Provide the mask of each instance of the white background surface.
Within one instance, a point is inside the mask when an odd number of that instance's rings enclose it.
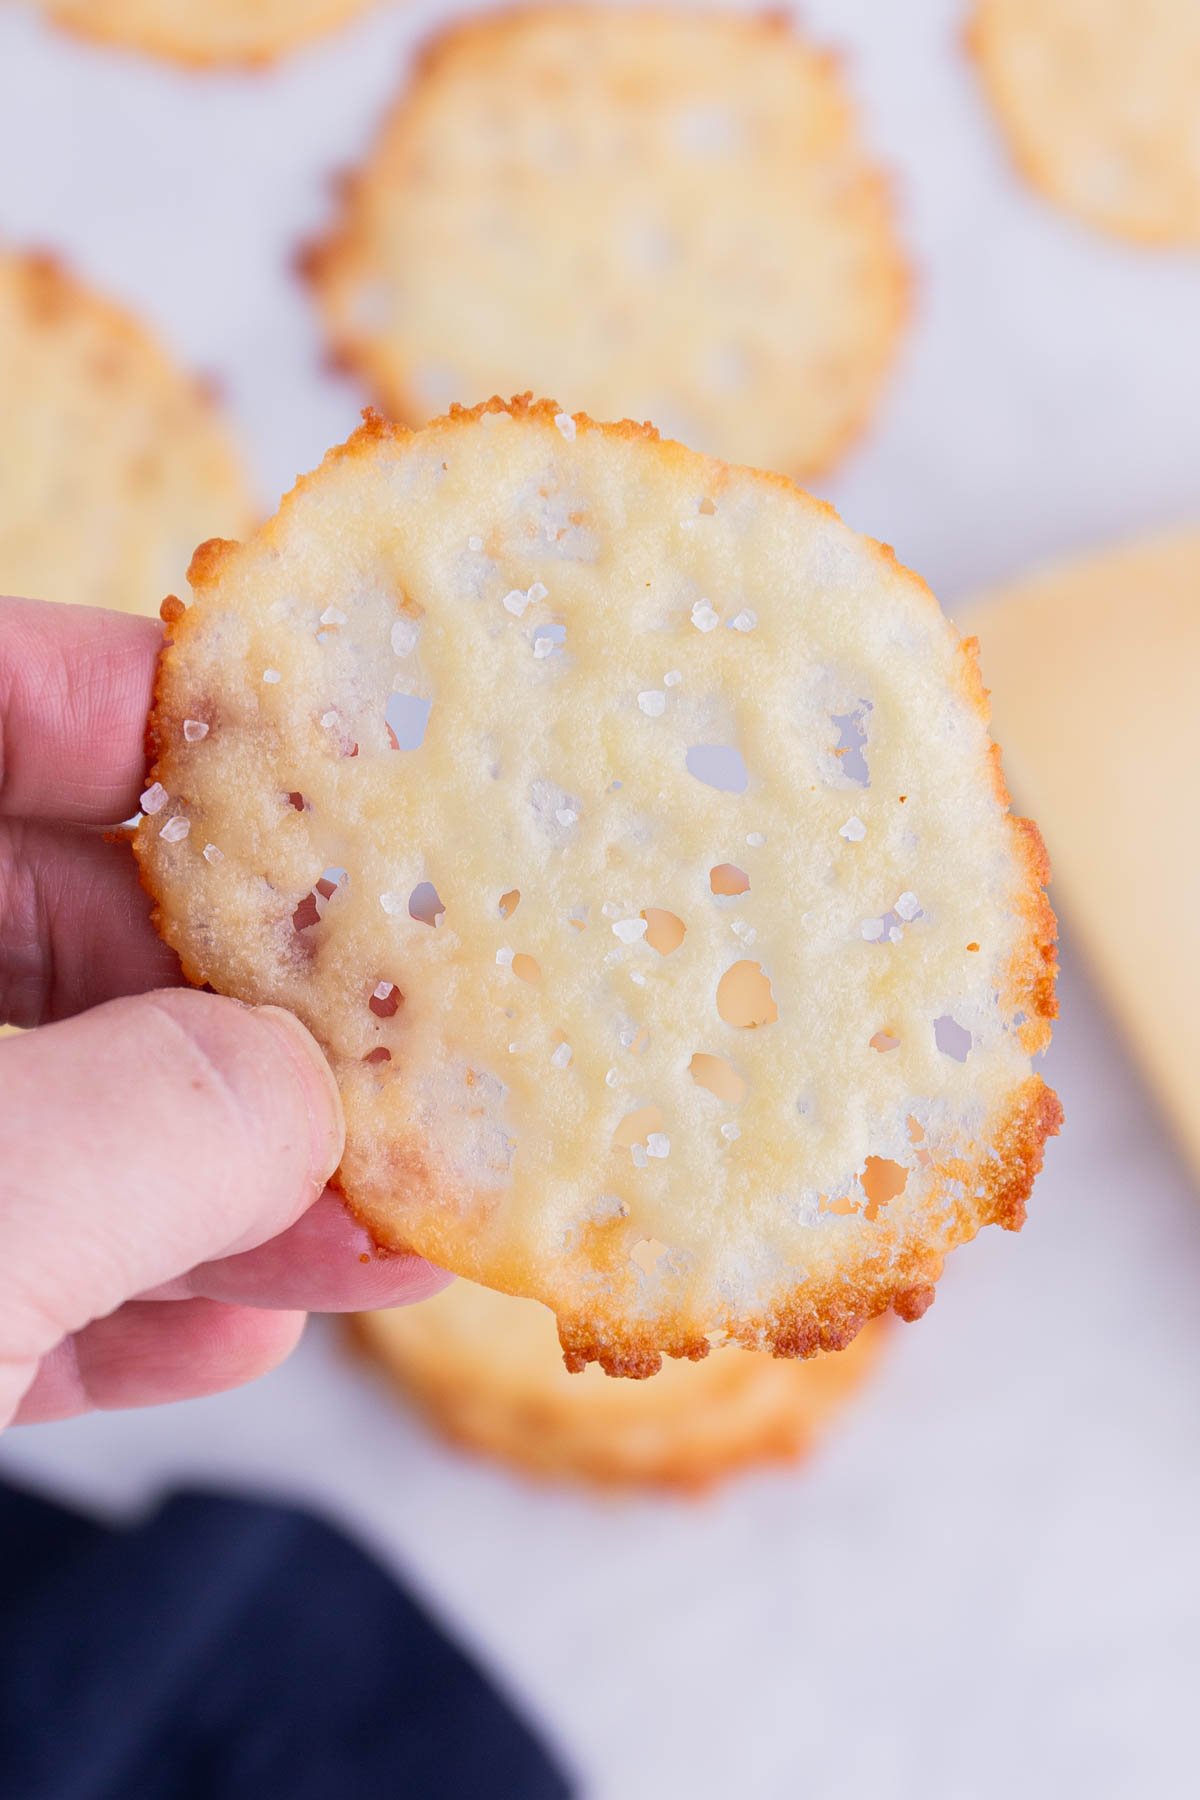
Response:
[[[12,1433],[0,1454],[6,1472],[123,1513],[183,1479],[286,1492],[328,1510],[405,1571],[525,1701],[600,1800],[662,1795],[965,1800],[1086,1793],[1094,1798],[1194,1793],[1196,1688],[1200,1672],[1200,1207],[1069,948],[1061,1027],[1047,1066],[1068,1111],[1020,1239],[993,1233],[956,1259],[924,1324],[900,1329],[882,1376],[809,1470],[750,1478],[705,1504],[609,1503],[534,1488],[444,1451],[344,1361],[332,1332],[316,1328],[291,1366],[246,1392],[178,1408]],[[1051,211],[1010,176],[958,43],[960,9],[944,0],[807,0],[813,32],[845,48],[871,139],[897,172],[904,230],[917,270],[916,321],[873,433],[822,492],[926,575],[948,604],[1045,556],[1200,512],[1200,258],[1122,249]],[[11,3],[0,18],[0,238],[51,247],[154,323],[185,360],[220,376],[266,503],[352,426],[361,395],[321,373],[317,329],[289,266],[295,244],[328,217],[328,175],[358,155],[435,7],[394,5],[263,79],[194,77],[57,38]]]

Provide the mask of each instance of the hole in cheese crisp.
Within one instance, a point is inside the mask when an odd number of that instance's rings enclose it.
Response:
[[[867,737],[866,716],[872,709],[869,702],[861,700],[857,709],[846,713],[830,715],[837,732],[837,740],[833,754],[839,759],[841,774],[851,783],[864,787],[871,785],[866,755]]]
[[[529,984],[538,984],[541,979],[541,970],[539,965],[533,957],[526,953],[518,953],[513,956],[511,965],[513,973],[520,979]]]
[[[377,1065],[391,1063],[391,1052],[387,1047],[379,1046],[364,1055],[362,1061],[367,1064]]]
[[[289,804],[297,811],[304,811],[306,807],[306,802],[303,794],[298,791],[292,791],[287,796]]]
[[[369,1001],[369,1008],[377,1017],[386,1019],[394,1016],[398,1010],[402,997],[398,988],[391,982],[384,980],[378,983],[373,991]]]
[[[715,896],[738,896],[750,891],[750,880],[745,871],[730,863],[723,863],[710,869],[710,889]]]
[[[937,1049],[943,1054],[961,1063],[965,1062],[973,1046],[973,1038],[971,1032],[960,1024],[950,1015],[943,1015],[934,1020],[934,1032]]]
[[[749,775],[742,754],[735,746],[702,744],[690,747],[686,754],[686,767],[693,776],[704,784],[720,791],[738,794],[744,793],[749,785]]]
[[[315,893],[310,892],[301,901],[292,914],[293,929],[298,933],[307,930],[319,922],[320,914]]]
[[[416,921],[436,927],[444,914],[445,908],[439,897],[435,886],[430,881],[426,880],[419,883],[412,891],[408,907],[409,915]]]
[[[759,964],[746,960],[733,964],[722,976],[718,985],[716,999],[718,1014],[725,1023],[741,1029],[751,1029],[778,1021],[778,1011],[772,992],[770,982]]]
[[[900,1038],[889,1030],[884,1029],[875,1033],[870,1040],[870,1047],[880,1053],[886,1053],[900,1046]]]
[[[682,943],[686,933],[686,925],[673,913],[664,909],[651,907],[643,910],[641,917],[646,923],[645,942],[662,956],[671,955]]]
[[[741,1104],[747,1090],[747,1083],[730,1062],[715,1054],[696,1052],[689,1062],[689,1070],[696,1083],[720,1100],[736,1105]]]
[[[501,895],[498,905],[501,916],[506,919],[512,916],[521,899],[520,890],[514,888]]]
[[[432,700],[404,693],[392,693],[384,710],[391,748],[401,751],[413,751],[420,748],[424,739],[432,707]]]
[[[668,1254],[666,1245],[654,1239],[641,1239],[630,1249],[629,1259],[644,1272],[648,1274],[654,1271],[662,1257]]]
[[[892,1160],[875,1156],[868,1156],[860,1180],[868,1203],[865,1209],[866,1216],[870,1219],[874,1218],[879,1207],[883,1206],[903,1193],[907,1183],[908,1171],[900,1164]]]
[[[616,1127],[612,1140],[615,1147],[628,1148],[645,1142],[650,1134],[661,1131],[663,1124],[663,1113],[657,1105],[648,1104],[626,1115]]]

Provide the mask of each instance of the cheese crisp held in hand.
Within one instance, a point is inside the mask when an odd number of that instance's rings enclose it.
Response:
[[[881,1346],[881,1323],[866,1328],[843,1353],[798,1363],[732,1347],[719,1350],[699,1363],[669,1362],[653,1382],[609,1382],[594,1365],[578,1377],[565,1372],[551,1313],[535,1302],[517,1299],[459,1280],[426,1303],[360,1315],[352,1324],[358,1341],[447,1438],[535,1475],[614,1487],[700,1490],[745,1468],[803,1457],[844,1408],[874,1366]]]
[[[1031,1067],[1053,1015],[1054,932],[1037,829],[1010,816],[971,642],[961,641],[919,579],[784,479],[714,462],[637,425],[604,426],[526,400],[459,411],[413,435],[371,417],[247,544],[203,545],[192,564],[193,605],[172,604],[151,730],[155,759],[135,843],[163,932],[195,982],[295,1010],[329,1053],[349,1125],[339,1185],[379,1241],[553,1308],[569,1365],[639,1376],[724,1338],[791,1357],[845,1345],[874,1313],[921,1314],[948,1252],[988,1221],[1017,1227],[1059,1105]]]
[[[42,10],[56,22],[87,38],[139,50],[188,65],[264,65],[316,38],[325,35],[377,4],[379,0],[38,0]]]
[[[459,21],[431,46],[360,174],[348,185],[338,227],[307,263],[339,359],[363,374],[390,414],[417,426],[455,401],[533,386],[572,397],[597,418],[650,417],[667,433],[728,458],[805,475],[834,461],[872,413],[906,315],[907,278],[884,178],[864,149],[835,58],[814,49],[781,16],[549,5]]]
[[[978,0],[968,36],[988,94],[1022,171],[1045,194],[1092,224],[1122,236],[1153,243],[1200,245],[1200,4],[1192,0]]]
[[[207,530],[248,530],[252,517],[245,481],[213,405],[198,383],[181,373],[135,319],[78,283],[48,256],[0,252],[0,592],[153,613],[198,536]]]

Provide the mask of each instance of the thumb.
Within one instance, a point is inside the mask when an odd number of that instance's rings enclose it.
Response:
[[[315,1041],[293,1016],[273,1007],[249,1008],[229,999],[181,989],[122,999],[0,1044],[0,1377],[35,1363],[70,1333],[201,1262],[256,1246],[286,1228],[317,1197],[341,1157],[344,1128],[336,1085]]]

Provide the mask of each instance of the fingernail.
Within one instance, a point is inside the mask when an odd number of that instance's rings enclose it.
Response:
[[[311,1163],[315,1178],[323,1185],[339,1164],[344,1150],[345,1126],[339,1091],[330,1066],[315,1039],[294,1015],[282,1008],[268,1005],[256,1008],[256,1015],[286,1044],[305,1091],[311,1134]]]

